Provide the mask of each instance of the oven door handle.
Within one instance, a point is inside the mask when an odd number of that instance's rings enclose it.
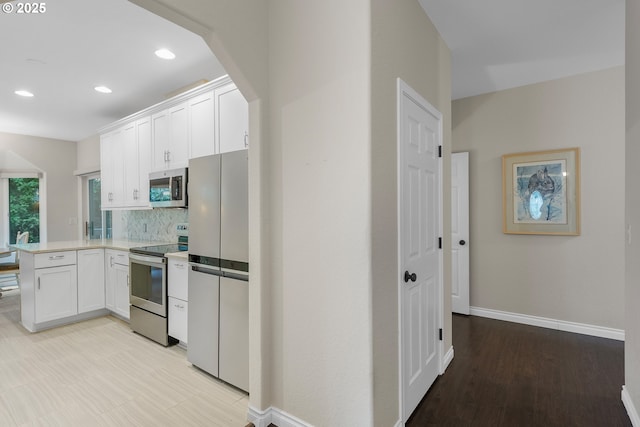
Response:
[[[131,253],[129,255],[129,260],[132,261],[138,261],[143,263],[154,264],[152,265],[165,264],[167,262],[165,257],[151,256],[145,256],[137,254]]]
[[[192,271],[221,277],[223,276],[223,272],[219,270],[216,270],[196,265],[191,264],[191,267]]]

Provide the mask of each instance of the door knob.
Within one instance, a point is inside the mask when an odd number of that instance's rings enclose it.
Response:
[[[462,247],[463,246],[466,244],[466,241],[464,240],[460,240],[459,243]]]
[[[411,274],[407,271],[405,271],[404,276],[404,280],[406,284],[410,279],[413,282],[415,282],[417,278],[416,274],[414,273]]]

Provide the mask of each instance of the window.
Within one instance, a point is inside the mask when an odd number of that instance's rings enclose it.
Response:
[[[9,243],[16,243],[17,232],[29,232],[29,243],[40,243],[40,199],[39,195],[40,183],[40,178],[8,178],[9,234]]]
[[[85,208],[85,224],[84,237],[91,239],[112,238],[112,211],[101,211],[101,180],[99,174],[86,176],[86,187],[85,195],[86,199]]]

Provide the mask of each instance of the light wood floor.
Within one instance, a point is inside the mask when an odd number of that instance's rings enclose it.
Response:
[[[0,301],[0,426],[245,426],[249,396],[192,367],[186,358],[186,351],[176,346],[165,348],[132,332],[127,324],[113,317],[104,317],[33,334],[28,332],[19,325],[19,290],[5,292]]]

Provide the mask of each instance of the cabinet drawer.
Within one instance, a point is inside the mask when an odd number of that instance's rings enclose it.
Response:
[[[172,337],[177,339],[184,343],[187,343],[187,339],[188,303],[185,301],[171,297],[168,298],[169,303],[168,308],[168,334]]]
[[[129,252],[124,252],[118,251],[113,253],[114,257],[114,263],[116,264],[129,266]]]
[[[125,251],[113,250],[105,250],[105,259],[106,265],[111,267],[114,265],[120,265],[129,266],[129,252]]]
[[[168,296],[178,298],[185,301],[188,301],[188,271],[189,265],[187,259],[168,257],[168,271],[167,275],[168,285]]]
[[[35,269],[42,268],[55,267],[59,266],[72,265],[76,264],[76,251],[65,251],[61,252],[55,252],[43,253],[35,254]]]

